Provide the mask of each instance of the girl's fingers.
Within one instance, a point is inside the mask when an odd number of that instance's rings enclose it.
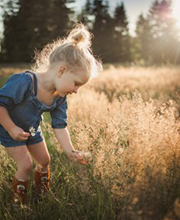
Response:
[[[18,140],[24,141],[28,139],[28,137],[24,137],[22,136],[18,138],[20,139]]]
[[[78,154],[76,154],[75,157],[80,160],[83,159],[83,156]]]
[[[29,137],[31,135],[29,133],[25,132],[22,133],[23,137]]]
[[[76,161],[81,164],[86,165],[88,162],[85,154],[84,156],[82,153],[78,154],[76,156]]]
[[[71,160],[75,161],[75,162],[83,159],[82,155],[81,157],[78,155],[74,153],[69,155],[68,155]]]
[[[83,160],[85,158],[83,154],[82,153],[78,153],[74,156],[79,160]]]
[[[30,134],[26,132],[22,132],[19,137],[19,140],[23,141],[29,139],[27,138],[31,135]]]
[[[21,139],[23,140],[27,140],[30,135],[29,133],[23,132],[20,136]]]
[[[68,155],[71,160],[75,162],[77,162],[84,165],[88,164],[88,160],[91,158],[91,154],[88,152],[75,151],[73,152],[72,153]]]

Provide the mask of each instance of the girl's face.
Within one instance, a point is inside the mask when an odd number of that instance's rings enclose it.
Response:
[[[76,93],[77,93],[78,89],[83,85],[87,83],[89,79],[89,75],[81,69],[76,70],[76,72],[74,71],[75,72],[70,71],[66,68],[60,68],[58,73],[56,77],[55,78],[55,83],[54,81],[56,91],[57,91],[60,96],[63,97],[69,94]]]

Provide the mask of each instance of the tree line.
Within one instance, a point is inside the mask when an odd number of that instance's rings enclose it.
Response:
[[[93,42],[93,50],[103,62],[122,62],[120,63],[132,62],[154,64],[176,64],[180,63],[180,55],[179,51],[180,45],[179,32],[176,26],[176,21],[173,17],[172,12],[172,4],[171,0],[155,0],[146,15],[140,14],[136,24],[135,36],[131,36],[129,30],[129,23],[125,7],[123,2],[116,5],[113,12],[110,12],[110,8],[108,0],[87,0],[81,11],[77,14],[73,5],[76,0],[33,0],[29,1],[25,0],[2,0],[1,6],[3,10],[3,16],[4,32],[1,41],[1,45],[0,61],[7,62],[31,62],[34,55],[34,50],[41,50],[45,44],[49,43],[58,38],[63,38],[76,22],[83,22],[94,35]]]

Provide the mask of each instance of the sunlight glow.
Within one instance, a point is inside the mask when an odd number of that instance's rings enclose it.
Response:
[[[180,0],[173,0],[172,6],[173,14],[174,18],[178,21],[177,22],[176,24],[179,29],[180,29]]]

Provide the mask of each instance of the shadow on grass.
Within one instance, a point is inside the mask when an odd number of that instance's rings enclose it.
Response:
[[[3,86],[9,77],[7,76],[0,76],[0,88]]]

